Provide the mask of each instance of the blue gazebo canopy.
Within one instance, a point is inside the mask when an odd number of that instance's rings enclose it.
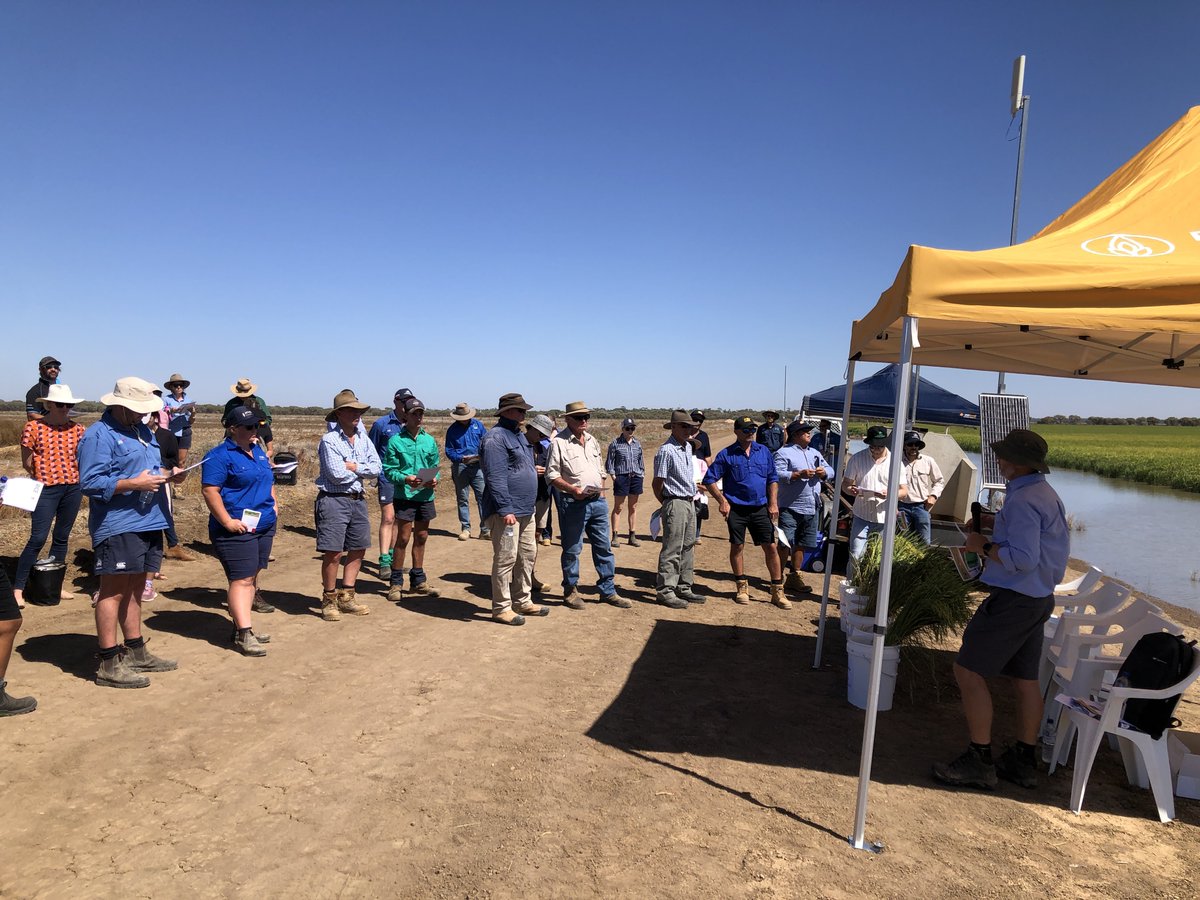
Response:
[[[977,405],[937,385],[923,377],[913,378],[917,401],[916,422],[941,425],[958,425],[979,427],[979,409]],[[895,403],[900,371],[899,364],[890,364],[871,376],[854,383],[850,415],[856,418],[891,420],[896,418]],[[838,417],[842,415],[847,385],[841,384],[805,397],[801,409],[805,414]],[[911,396],[907,405],[911,407]]]

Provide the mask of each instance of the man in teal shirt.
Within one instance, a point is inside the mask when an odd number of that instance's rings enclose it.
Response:
[[[418,398],[410,398],[404,405],[405,427],[388,441],[382,461],[384,475],[396,488],[393,503],[397,533],[388,600],[397,602],[403,599],[403,566],[408,543],[412,541],[412,567],[410,571],[410,596],[437,597],[437,592],[429,586],[423,564],[429,524],[436,516],[434,492],[438,479],[436,471],[441,459],[435,440],[423,427],[425,406]],[[422,479],[421,471],[430,469],[436,470],[431,474],[427,471]]]

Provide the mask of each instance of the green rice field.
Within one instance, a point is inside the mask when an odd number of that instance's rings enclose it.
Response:
[[[1033,429],[1045,438],[1049,447],[1048,462],[1050,466],[1090,472],[1109,477],[1165,486],[1200,493],[1200,428],[1189,426],[1080,425],[1035,425]],[[979,431],[972,429],[951,428],[951,433],[964,450],[978,452],[980,448]]]

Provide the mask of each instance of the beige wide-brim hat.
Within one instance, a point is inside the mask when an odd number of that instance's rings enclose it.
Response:
[[[157,386],[137,377],[130,376],[119,379],[116,383],[113,391],[100,397],[100,402],[106,406],[121,406],[143,415],[161,410],[164,404],[162,398],[154,394]]]
[[[591,415],[591,410],[584,401],[574,401],[567,404],[564,413],[565,416],[574,416],[586,414]]]
[[[173,385],[178,384],[185,389],[190,386],[190,381],[186,379],[179,373],[173,373],[168,380],[164,382],[164,387],[169,390],[172,389]]]
[[[465,402],[459,402],[451,414],[451,418],[457,422],[464,422],[474,418],[478,411]]]
[[[232,393],[239,398],[245,398],[254,395],[257,390],[257,385],[253,383],[247,378],[242,378],[230,387]]]
[[[325,417],[327,421],[334,421],[336,418],[336,413],[342,409],[352,409],[360,413],[364,412],[370,408],[369,404],[364,403],[360,401],[352,390],[348,389],[344,389],[335,396],[330,412]]]
[[[83,401],[83,398],[77,398],[73,396],[69,385],[60,383],[50,385],[48,394],[44,397],[37,398],[37,402],[44,406],[48,406],[52,403],[75,404]]]

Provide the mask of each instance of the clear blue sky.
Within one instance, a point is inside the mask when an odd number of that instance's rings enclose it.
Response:
[[[1020,235],[1031,236],[1200,100],[1200,3],[1169,0],[1139,7],[1124,2],[866,3],[527,0],[523,2],[83,2],[10,0],[0,10],[0,268],[7,350],[0,359],[0,398],[23,397],[43,353],[58,355],[74,392],[94,400],[125,373],[161,382],[174,370],[187,375],[197,400],[222,402],[238,376],[251,376],[271,404],[327,404],[346,385],[379,406],[406,385],[431,405],[492,405],[501,391],[520,390],[539,408],[582,398],[595,405],[771,406],[782,403],[783,365],[789,365],[788,405],[843,378],[850,326],[891,282],[909,243],[975,249],[1007,244],[1017,143],[1009,115],[1010,62],[1025,53],[1032,98]],[[1195,392],[1014,377],[1009,389],[1030,394],[1034,413],[1197,415]],[[994,376],[929,368],[922,374],[968,396],[994,388]]]

